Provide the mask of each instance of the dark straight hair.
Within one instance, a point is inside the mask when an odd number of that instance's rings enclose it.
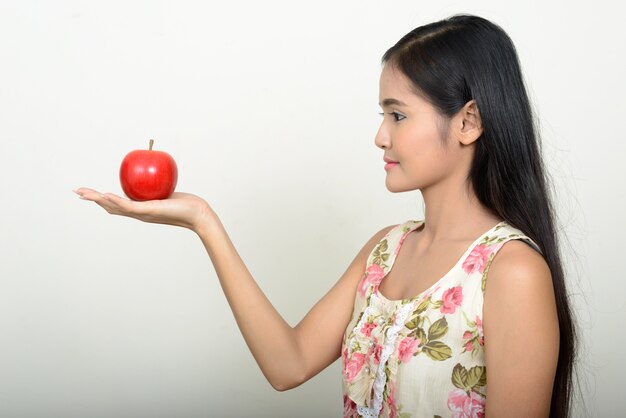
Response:
[[[571,412],[573,364],[577,358],[578,340],[570,306],[555,227],[555,213],[539,146],[539,135],[525,86],[516,50],[512,41],[501,27],[481,17],[465,14],[457,14],[445,19],[419,27],[408,33],[384,54],[382,62],[400,70],[411,82],[414,92],[432,104],[442,118],[442,126],[470,100],[476,100],[484,132],[476,142],[475,153],[467,178],[481,203],[513,226],[521,230],[538,244],[550,269],[555,293],[560,335],[560,345],[556,373],[552,391],[550,417],[569,417]],[[443,146],[447,137],[441,137]]]

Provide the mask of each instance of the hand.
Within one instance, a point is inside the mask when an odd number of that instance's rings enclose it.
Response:
[[[106,210],[110,214],[125,216],[137,219],[146,222],[173,225],[187,228],[196,232],[198,228],[207,217],[215,215],[208,203],[199,197],[192,194],[175,192],[166,200],[134,201],[109,193],[102,194],[95,190],[87,188],[80,188],[74,191],[81,199],[93,201]]]

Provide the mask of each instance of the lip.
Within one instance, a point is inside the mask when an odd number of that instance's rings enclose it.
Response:
[[[391,163],[387,163],[384,167],[385,170],[388,170],[397,165],[399,164],[396,162],[389,162]]]
[[[398,163],[398,162],[391,159],[385,156],[384,156],[383,160],[387,163],[384,167],[385,170],[389,170],[393,167],[399,164]]]

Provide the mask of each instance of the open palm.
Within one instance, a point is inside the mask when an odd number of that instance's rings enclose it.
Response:
[[[134,218],[146,222],[173,225],[195,230],[202,218],[213,211],[206,201],[195,195],[187,193],[175,192],[167,199],[162,200],[138,201],[133,201],[111,193],[101,193],[93,189],[81,187],[75,191],[81,199],[93,201],[103,208],[109,213]]]

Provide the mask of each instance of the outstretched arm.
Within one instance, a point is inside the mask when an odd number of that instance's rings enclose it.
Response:
[[[246,343],[265,377],[276,390],[282,391],[298,386],[318,373],[339,358],[343,333],[350,320],[357,286],[364,273],[367,257],[392,226],[381,229],[364,245],[343,275],[329,291],[316,303],[299,324],[294,327],[290,326],[276,310],[259,287],[240,257],[218,217],[205,201],[193,195],[175,192],[170,199],[137,203],[111,194],[102,195],[94,190],[82,188],[76,191],[82,199],[94,201],[111,213],[135,218],[143,221],[181,226],[193,230],[200,237],[214,266],[222,288]]]
[[[331,289],[314,306],[296,327],[291,327],[276,310],[258,286],[235,249],[220,221],[215,215],[211,215],[202,222],[197,231],[212,261],[229,304],[244,338],[250,350],[265,376],[276,390],[286,390],[297,386],[308,380],[339,358],[342,338],[344,332],[351,318],[356,288],[360,279],[364,274],[367,257],[375,245],[386,232],[387,228],[380,231],[364,246],[343,275]]]

